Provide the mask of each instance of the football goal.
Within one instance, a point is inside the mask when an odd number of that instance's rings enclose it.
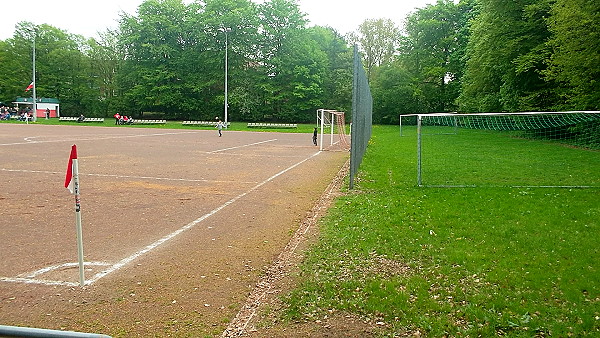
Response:
[[[541,112],[466,114],[448,113],[400,115],[400,136],[414,136],[416,140],[417,185],[422,186],[457,187],[488,186],[591,188],[600,188],[600,111],[576,111],[572,112]]]
[[[318,143],[321,151],[324,150],[325,133],[329,133],[329,145],[328,149],[333,149],[350,150],[350,145],[347,139],[345,121],[345,113],[340,111],[323,109],[317,109],[317,124],[320,128]]]

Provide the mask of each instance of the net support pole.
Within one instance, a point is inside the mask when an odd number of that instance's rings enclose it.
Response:
[[[421,143],[422,139],[421,126],[421,117],[422,119],[421,115],[417,116],[417,180],[418,186],[422,186],[422,181],[421,166],[422,156],[421,151],[422,147]]]
[[[454,123],[453,127],[454,125],[454,133],[455,135],[458,134],[458,120],[456,116],[453,116]]]
[[[403,136],[402,127],[402,115],[400,115],[399,118],[399,122],[400,136]]]
[[[320,148],[320,151],[323,151],[323,147],[324,131],[324,117],[325,111],[323,110],[319,111],[321,112],[320,129],[320,140],[319,144]]]
[[[79,282],[81,287],[85,286],[84,265],[83,242],[81,214],[80,195],[78,163],[78,159],[73,159],[72,168],[73,172],[73,176],[75,199],[75,206],[76,226],[77,248],[78,253],[79,275]]]
[[[330,145],[332,146],[334,143],[334,131],[335,119],[336,115],[333,113],[329,113],[331,114],[330,117],[331,128],[330,129]]]

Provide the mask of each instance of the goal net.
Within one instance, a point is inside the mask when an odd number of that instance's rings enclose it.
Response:
[[[600,186],[600,111],[578,111],[572,112],[487,113],[483,114],[420,114],[400,116],[401,136],[416,136],[417,185],[422,186],[460,187],[477,186],[549,187],[589,188]]]
[[[345,113],[340,111],[323,109],[319,109],[317,112],[317,124],[320,128],[318,143],[320,147],[320,150],[342,150],[346,151],[350,149],[350,145],[347,139],[345,120]]]

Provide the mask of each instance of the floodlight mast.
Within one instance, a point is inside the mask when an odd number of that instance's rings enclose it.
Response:
[[[223,29],[225,36],[225,58],[224,62],[225,66],[224,92],[224,127],[227,128],[228,124],[228,37],[227,30],[228,29],[224,28]]]
[[[36,29],[34,28],[32,38],[33,42],[32,57],[32,96],[33,96],[32,101],[32,108],[33,110],[32,121],[36,121],[37,119],[37,112],[36,89],[36,47],[35,43],[36,37]],[[28,117],[26,119],[28,122]]]

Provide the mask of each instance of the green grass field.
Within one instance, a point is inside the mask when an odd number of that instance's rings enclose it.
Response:
[[[461,177],[461,184],[485,185],[480,187],[440,188],[416,186],[416,145],[414,137],[400,137],[397,127],[374,126],[372,139],[363,162],[355,189],[339,199],[321,223],[321,240],[309,251],[301,269],[298,288],[286,296],[286,318],[293,320],[322,320],[333,313],[357,315],[381,328],[381,336],[398,336],[417,332],[430,337],[453,336],[595,336],[600,335],[600,240],[600,188],[536,188],[503,186],[513,179],[507,172],[518,173],[528,167],[533,169],[531,185],[553,176],[557,179],[577,175],[587,175],[584,181],[598,184],[600,177],[600,152],[576,149],[546,142],[514,139],[478,132],[460,139],[460,135],[427,140],[427,157],[439,159],[429,163],[424,175],[428,182],[446,182],[448,177]],[[480,152],[466,151],[462,156],[463,165],[448,165],[456,147],[476,146]],[[493,156],[501,158],[509,157],[500,170],[496,161],[486,160]],[[524,146],[530,149],[527,156],[509,156]],[[534,152],[536,166],[522,166],[520,159],[528,161]],[[439,168],[442,157],[446,167]],[[502,178],[492,174],[502,172]]]

